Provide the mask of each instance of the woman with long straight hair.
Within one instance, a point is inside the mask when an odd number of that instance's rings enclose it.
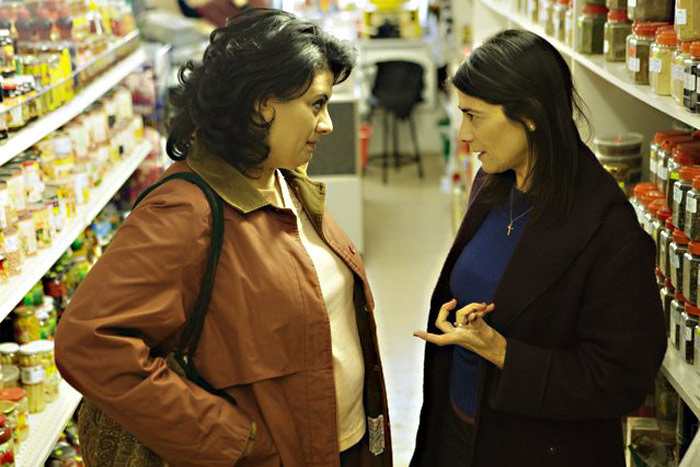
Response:
[[[431,301],[428,331],[414,334],[428,342],[425,355],[424,400],[412,466],[567,466],[596,467],[625,465],[620,418],[638,408],[652,387],[666,348],[663,314],[654,276],[654,244],[641,228],[624,194],[582,141],[574,118],[580,111],[569,68],[559,53],[544,39],[530,32],[507,30],[490,37],[463,62],[451,80],[456,89],[463,118],[459,132],[460,139],[469,143],[483,165],[472,186],[469,208],[440,274]]]

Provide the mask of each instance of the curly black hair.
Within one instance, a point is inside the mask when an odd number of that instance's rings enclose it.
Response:
[[[213,31],[201,64],[188,61],[179,71],[179,86],[171,92],[170,100],[175,112],[168,125],[169,133],[166,150],[172,160],[186,160],[196,133],[198,143],[245,174],[250,176],[252,170],[260,167],[269,154],[269,147],[266,143],[271,121],[266,121],[259,107],[269,99],[292,100],[301,96],[308,90],[318,70],[327,69],[334,74],[334,85],[343,82],[351,73],[356,61],[356,51],[349,42],[340,40],[325,32],[317,25],[287,12],[271,9],[249,9],[227,19],[227,25]]]

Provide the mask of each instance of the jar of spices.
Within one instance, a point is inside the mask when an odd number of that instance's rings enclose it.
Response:
[[[696,306],[690,303],[686,303],[684,312],[681,315],[681,326],[680,326],[683,337],[682,338],[681,352],[684,356],[687,364],[692,365],[694,364],[695,343],[694,344],[695,332],[695,328],[698,324],[699,321],[700,311]]]
[[[692,181],[696,176],[700,176],[700,167],[691,166],[681,167],[679,180],[673,183],[673,201],[671,209],[673,213],[673,224],[679,229],[685,231],[686,209],[686,204],[687,194],[692,188]],[[691,302],[696,303],[692,299]]]
[[[44,393],[46,403],[50,403],[56,400],[59,395],[59,388],[61,379],[55,364],[54,349],[54,342],[46,340],[38,340],[39,355],[44,369],[45,378],[44,381]]]
[[[632,195],[630,199],[630,203],[634,207],[637,218],[640,225],[643,224],[644,207],[641,200],[642,196],[648,192],[653,190],[658,192],[656,185],[651,182],[643,182],[635,185],[632,191]]]
[[[681,348],[680,344],[683,337],[681,333],[681,316],[685,310],[685,305],[686,301],[681,293],[676,292],[676,295],[674,299],[671,303],[670,322],[670,340],[671,346],[677,350]]]
[[[673,233],[673,241],[670,245],[669,250],[669,257],[671,269],[670,274],[671,283],[678,291],[683,291],[684,265],[683,259],[685,254],[688,250],[689,240],[687,236],[681,230],[677,229]]]
[[[626,58],[626,66],[631,80],[636,84],[649,84],[649,61],[651,44],[654,42],[657,29],[661,27],[660,23],[642,23],[633,23],[632,27],[633,33],[627,37]]]
[[[43,411],[46,405],[44,393],[44,370],[41,359],[39,355],[40,348],[35,341],[21,346],[19,352],[19,359],[22,384],[28,393],[29,413],[37,413]]]
[[[680,136],[672,136],[664,138],[661,147],[661,151],[657,153],[657,184],[659,188],[663,193],[667,193],[669,186],[669,180],[668,167],[673,159],[673,152],[678,145],[684,143],[693,142],[696,140],[690,135],[684,135]]]
[[[7,228],[11,226],[12,218],[13,214],[10,205],[9,191],[7,185],[7,184],[4,180],[0,180],[0,231]]]
[[[662,150],[662,143],[664,138],[672,136],[689,136],[689,133],[680,131],[664,131],[655,133],[650,145],[649,171],[650,173],[650,182],[658,185],[657,176],[658,153]]]
[[[666,31],[666,30],[656,36],[656,41],[651,45],[650,55],[649,70],[650,74],[649,78],[651,87],[653,92],[658,95],[671,95],[671,75],[673,60],[673,54],[677,47],[677,38],[674,30]]]
[[[670,21],[673,17],[673,0],[628,0],[628,14],[633,21]]]
[[[28,419],[29,409],[27,392],[23,389],[18,387],[12,387],[1,390],[0,392],[0,400],[4,400],[12,402],[15,404],[17,419],[17,429],[15,432],[15,439],[22,443],[26,441],[29,435],[29,428]]]
[[[673,57],[672,82],[671,94],[675,101],[682,105],[683,105],[684,77],[684,65],[686,60],[690,59],[690,52],[691,42],[682,42],[680,46],[676,50]]]
[[[539,0],[527,0],[527,16],[530,22],[535,23],[537,22],[538,18],[539,4]]]
[[[700,142],[693,142],[691,143],[683,143],[676,146],[673,151],[673,157],[669,160],[667,165],[668,187],[666,194],[667,196],[667,205],[673,206],[674,185],[680,178],[680,172],[682,168],[689,166],[700,164]]]
[[[584,54],[602,54],[604,50],[604,32],[607,15],[607,8],[603,5],[599,5],[587,3],[583,8],[583,14],[579,17],[577,30],[578,38],[578,52]]]
[[[700,39],[700,3],[696,0],[676,0],[675,11],[675,18],[674,23],[679,39],[683,41],[692,41]]]
[[[565,15],[565,42],[568,47],[573,47],[574,39],[574,17],[573,0],[569,1],[569,6]]]
[[[606,61],[615,62],[621,62],[625,61],[627,44],[626,46],[627,37],[631,34],[632,22],[628,19],[626,10],[613,10],[608,12],[607,21],[604,27],[604,57]]]
[[[698,270],[700,267],[700,243],[690,242],[688,246],[688,251],[684,254],[683,275],[684,273],[683,284],[683,295],[692,303],[697,303],[698,297]]]
[[[656,263],[661,273],[666,277],[666,275],[661,268],[661,258],[660,249],[661,251],[660,243],[662,238],[661,234],[667,230],[667,221],[671,220],[672,214],[671,210],[665,205],[657,212],[657,218],[654,222],[654,232],[653,236],[656,246]]]
[[[648,205],[645,213],[645,217],[644,221],[642,225],[645,232],[653,238],[655,233],[655,225],[658,220],[657,216],[660,209],[665,208],[665,201],[662,197],[658,199],[655,199]]]
[[[645,231],[651,235],[651,226],[650,228],[651,219],[648,217],[651,204],[655,202],[655,201],[659,201],[662,206],[665,202],[665,195],[657,190],[651,190],[643,195],[642,198],[643,213],[642,214],[642,227]]]
[[[666,280],[665,285],[660,292],[664,313],[665,324],[666,328],[666,334],[668,338],[670,335],[669,328],[670,330],[670,320],[671,304],[674,298],[675,294],[675,290],[668,280]]]
[[[34,220],[30,212],[26,211],[18,211],[18,230],[20,241],[25,257],[33,256],[37,254],[38,248],[36,234],[36,230]]]
[[[697,111],[697,87],[698,65],[700,65],[700,43],[693,43],[690,47],[690,57],[684,62],[684,101],[683,101],[685,108],[691,112],[696,113]]]
[[[19,275],[22,271],[22,264],[24,260],[24,255],[19,235],[16,229],[11,227],[2,231],[4,254],[6,260],[5,264],[8,275],[12,276]]]
[[[565,43],[566,39],[566,14],[568,10],[569,0],[557,0],[553,8],[553,17],[554,37],[563,43]]]
[[[693,188],[686,194],[685,217],[684,230],[691,240],[691,241],[700,242],[700,213],[698,209],[698,202],[700,199],[700,177],[694,177],[692,184]]]
[[[17,364],[18,362],[18,357],[19,345],[14,342],[6,342],[0,344],[0,364],[4,365]]]

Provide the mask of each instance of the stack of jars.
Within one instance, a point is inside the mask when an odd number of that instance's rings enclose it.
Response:
[[[578,35],[577,48],[578,52],[584,54],[604,54],[605,26],[608,10],[603,4],[586,3],[583,8],[583,13],[579,19],[577,31]]]
[[[661,146],[661,150],[657,153],[656,177],[657,185],[663,193],[668,193],[669,187],[672,186],[673,180],[669,183],[669,168],[673,166],[673,162],[674,152],[677,146],[681,144],[694,142],[697,140],[690,134],[685,135],[675,136],[669,136],[663,139]]]
[[[663,140],[668,137],[679,136],[686,136],[690,133],[683,131],[672,131],[656,132],[650,146],[649,170],[650,176],[650,183],[657,184],[657,173],[658,155],[662,148]]]

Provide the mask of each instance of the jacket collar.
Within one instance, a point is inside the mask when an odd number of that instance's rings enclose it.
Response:
[[[195,141],[186,160],[189,167],[206,181],[212,188],[224,201],[242,214],[248,214],[271,205],[269,201],[250,183],[249,179],[234,167],[219,157],[210,153]],[[321,183],[311,181],[305,173],[298,169],[296,170],[281,170],[283,176],[300,200],[316,229],[320,234],[325,203],[325,186]]]
[[[496,305],[496,310],[491,317],[491,323],[497,330],[503,330],[511,323],[539,296],[555,283],[584,248],[603,222],[605,215],[612,206],[627,203],[625,196],[589,150],[582,144],[579,153],[579,172],[572,210],[568,216],[554,226],[536,222],[528,221],[496,290],[493,301]],[[441,277],[446,280],[464,246],[474,235],[488,212],[488,208],[481,202],[480,187],[477,180],[474,198],[447,259],[443,273]]]

